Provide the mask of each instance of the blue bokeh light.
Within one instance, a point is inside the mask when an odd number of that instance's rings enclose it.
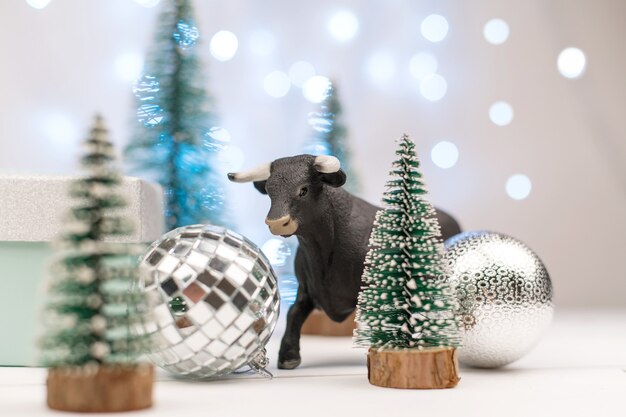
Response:
[[[174,40],[178,45],[182,49],[186,49],[191,47],[195,45],[199,37],[199,32],[196,26],[194,26],[191,22],[187,22],[181,19],[177,24],[176,29],[172,36]]]
[[[157,125],[163,121],[163,110],[159,104],[157,96],[160,89],[159,81],[154,76],[148,75],[143,75],[135,84],[133,87],[133,92],[139,101],[140,103],[137,109],[137,117],[138,121],[148,127],[152,127]]]

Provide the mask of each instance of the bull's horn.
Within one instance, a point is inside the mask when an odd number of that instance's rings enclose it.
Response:
[[[332,156],[322,155],[316,157],[314,162],[314,166],[317,171],[323,173],[333,173],[338,172],[341,166],[340,162],[337,157]]]
[[[241,183],[256,181],[260,181],[267,180],[270,175],[270,163],[265,163],[258,166],[247,171],[232,173],[227,174],[230,181]]]

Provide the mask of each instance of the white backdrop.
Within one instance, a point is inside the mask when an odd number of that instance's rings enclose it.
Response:
[[[293,85],[285,97],[273,98],[264,91],[263,80],[272,70],[287,71],[293,63],[302,59],[312,63],[318,74],[334,77],[338,81],[356,167],[361,173],[364,198],[378,203],[398,136],[406,131],[417,143],[433,202],[457,216],[465,229],[489,229],[508,233],[526,242],[543,258],[553,278],[558,305],[626,305],[626,130],[625,35],[626,3],[620,0],[434,1],[305,1],[199,0],[195,2],[209,89],[215,98],[220,124],[231,133],[230,147],[243,150],[243,167],[299,152],[310,133],[306,115],[317,107],[304,99],[301,90]],[[96,111],[103,113],[120,148],[127,142],[134,116],[131,87],[138,60],[151,42],[158,8],[143,7],[133,0],[55,0],[39,11],[24,0],[0,1],[0,173],[73,173],[78,145]],[[269,202],[249,186],[229,184],[225,186],[240,232],[261,243],[269,237],[262,224]],[[427,51],[438,58],[438,72],[447,80],[447,94],[434,103],[420,96],[419,83],[408,70],[412,55]],[[560,51],[571,45],[583,50],[587,58],[586,72],[577,80],[560,76],[555,62]],[[328,20],[339,10],[350,10],[360,23],[355,37],[341,43],[328,32]],[[232,60],[223,62],[211,57],[208,40],[220,29],[234,32],[240,44]],[[420,22],[432,12],[445,16],[450,25],[446,38],[432,43],[420,35]],[[458,163],[449,169],[438,168],[430,159],[431,148],[442,139],[455,143],[459,151]],[[483,25],[492,18],[505,19],[511,34],[503,45],[490,45],[483,36]],[[507,178],[520,172],[532,180],[532,190],[526,199],[514,200],[504,191]],[[508,126],[497,126],[487,117],[491,103],[505,100],[514,108],[514,119]],[[265,55],[259,51],[259,31],[265,33]]]

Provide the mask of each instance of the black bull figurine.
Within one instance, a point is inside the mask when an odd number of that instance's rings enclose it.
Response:
[[[366,253],[375,215],[379,208],[341,189],[346,180],[346,175],[340,168],[340,161],[332,156],[299,155],[278,159],[245,172],[229,173],[228,178],[235,182],[253,182],[256,189],[271,198],[271,206],[265,221],[272,234],[285,237],[296,235],[299,242],[295,260],[295,272],[299,284],[296,301],[289,309],[285,331],[279,351],[278,367],[282,369],[295,369],[300,363],[300,335],[302,324],[315,307],[319,308],[325,312],[329,318],[337,322],[345,320],[355,309],[360,288]],[[447,213],[437,209],[437,214],[444,240],[460,232],[459,224]]]

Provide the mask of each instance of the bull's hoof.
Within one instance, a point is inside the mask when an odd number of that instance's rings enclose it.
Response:
[[[298,358],[294,358],[296,359],[279,360],[278,365],[277,365],[279,369],[293,369],[297,368],[300,364],[302,359]]]

